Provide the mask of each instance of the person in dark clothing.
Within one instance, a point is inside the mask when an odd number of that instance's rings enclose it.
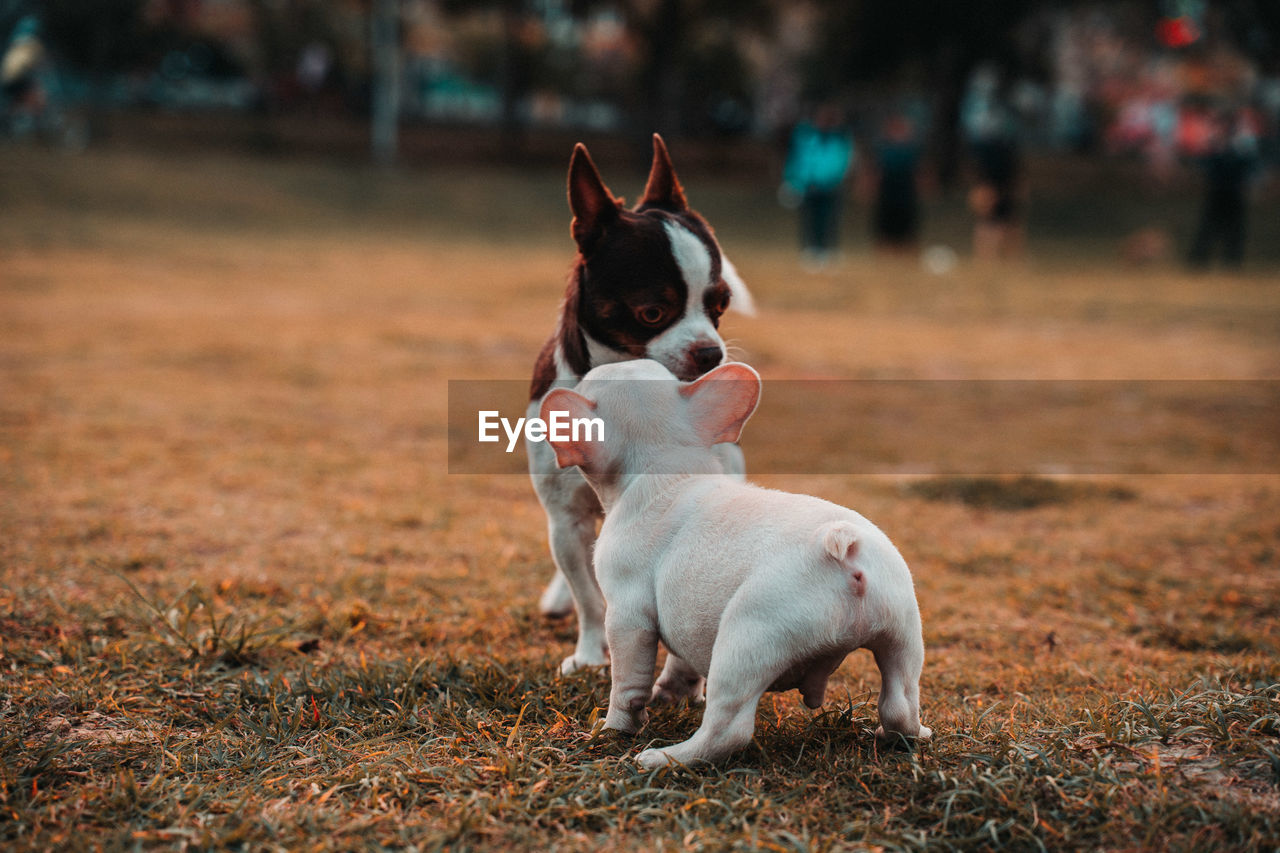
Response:
[[[1018,204],[1020,191],[1020,159],[1016,140],[1011,134],[982,140],[974,144],[972,150],[978,182],[971,194],[970,204],[975,214],[974,245],[976,256],[986,260],[1014,257],[1020,253],[1022,242],[1021,211]]]
[[[974,253],[978,259],[989,260],[1013,257],[1020,254],[1022,242],[1022,198],[1023,192],[1019,144],[1019,123],[997,71],[993,68],[982,68],[975,72],[963,103],[961,119],[973,159],[976,182],[968,201],[974,214]]]
[[[920,148],[914,126],[906,116],[897,112],[886,120],[875,148],[877,175],[872,225],[876,244],[892,250],[908,250],[914,247],[919,231],[919,207],[917,187],[917,168],[920,157]]]
[[[973,151],[980,183],[991,190],[992,196],[985,218],[992,222],[1003,224],[1015,221],[1018,213],[1016,201],[1019,160],[1015,143],[1011,137],[998,137],[975,144]]]
[[[1200,160],[1205,182],[1205,194],[1198,228],[1188,258],[1192,267],[1203,268],[1209,266],[1215,245],[1221,244],[1223,264],[1237,268],[1243,263],[1246,223],[1248,185],[1257,165],[1256,142],[1238,118],[1225,113],[1217,117],[1209,150]]]

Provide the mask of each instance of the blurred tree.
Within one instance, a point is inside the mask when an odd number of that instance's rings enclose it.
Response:
[[[958,173],[960,147],[960,104],[972,72],[979,64],[991,63],[1007,77],[1024,76],[1049,80],[1048,31],[1026,25],[1053,22],[1056,13],[1092,5],[1089,0],[975,0],[964,3],[940,3],[929,0],[819,0],[824,20],[822,35],[812,55],[807,74],[810,94],[816,96],[839,91],[851,84],[892,82],[909,66],[923,70],[925,90],[934,94],[935,119],[933,146],[940,183],[953,186]],[[1207,20],[1219,22],[1213,29],[1245,50],[1264,69],[1276,70],[1280,52],[1280,4],[1272,0],[1220,0],[1208,3]],[[1098,9],[1140,21],[1154,48],[1160,24],[1166,24],[1173,11],[1186,5],[1175,0],[1128,0]],[[1198,40],[1182,47],[1199,50]]]
[[[628,28],[641,44],[637,118],[644,136],[653,131],[674,135],[689,127],[690,104],[713,111],[735,97],[746,98],[749,89],[746,66],[739,49],[745,34],[770,32],[775,18],[774,4],[765,0],[627,0],[613,4],[621,9]],[[581,14],[597,5],[593,0],[577,0],[574,11]]]
[[[344,89],[348,107],[370,118],[370,149],[375,162],[392,162],[397,155],[401,72],[401,0],[247,0],[256,21],[257,73],[269,107],[287,106],[300,98],[299,66],[305,52],[319,44],[333,62],[332,76]]]
[[[533,4],[528,0],[441,0],[441,8],[447,15],[456,16],[483,11],[497,11],[501,17],[502,41],[496,65],[497,83],[501,99],[501,122],[502,144],[506,156],[513,157],[523,153],[526,141],[526,116],[520,111],[521,104],[533,89],[537,63],[537,35]]]
[[[142,19],[143,0],[96,0],[92,3],[85,3],[80,0],[45,0],[40,9],[47,37],[62,61],[75,68],[98,74],[130,70],[146,57],[150,32]]]
[[[671,135],[687,130],[745,128],[749,123],[750,76],[740,51],[741,36],[746,31],[768,32],[772,22],[772,3],[765,0],[569,0],[566,11],[580,22],[605,9],[621,14],[626,31],[636,45],[637,65],[633,74],[618,74],[621,79],[633,80],[635,85],[618,94],[624,102],[648,154],[648,134],[655,130]],[[500,92],[503,135],[508,153],[516,153],[523,148],[527,117],[519,108],[539,83],[563,77],[554,67],[558,61],[541,36],[538,17],[544,4],[528,0],[441,0],[441,9],[454,17],[479,11],[498,11],[502,21],[502,45],[496,64],[497,84]]]
[[[328,0],[245,0],[254,20],[254,47],[251,65],[269,107],[287,106],[296,97],[298,62],[308,46],[320,44],[329,49],[334,65],[331,76],[339,82],[352,74],[368,74],[369,34],[366,27],[351,28],[342,25],[343,17],[355,17],[362,21],[370,15],[367,0],[361,4],[335,3]]]
[[[1225,15],[1224,28],[1245,53],[1257,62],[1264,73],[1280,74],[1280,4],[1274,0],[1228,0],[1225,5]]]
[[[362,108],[365,100],[363,83],[368,75],[365,59],[369,51],[367,27],[345,27],[340,24],[344,16],[364,22],[369,12],[356,3],[327,0],[243,0],[252,15],[253,33],[251,48],[246,51],[245,61],[259,94],[254,135],[255,144],[263,150],[275,150],[281,143],[273,116],[298,104],[302,93],[298,78],[300,59],[309,46],[323,45],[333,63],[328,75],[339,86],[349,86],[353,79],[362,84],[346,91],[349,106]]]
[[[370,21],[370,37],[372,60],[371,146],[374,161],[385,165],[396,159],[400,105],[401,39],[400,0],[373,0]]]
[[[58,62],[70,69],[85,74],[88,82],[87,129],[91,139],[105,134],[105,112],[109,101],[111,80],[117,74],[134,70],[153,55],[154,32],[143,20],[143,0],[97,0],[89,4],[81,0],[45,0],[40,9],[45,37]]]
[[[1026,59],[1017,50],[1016,28],[1043,4],[1016,0],[972,0],[966,3],[939,3],[932,0],[897,0],[893,2],[822,0],[825,25],[807,71],[807,87],[810,97],[820,98],[838,93],[854,82],[891,82],[909,65],[923,69],[925,90],[934,93],[936,118],[934,143],[939,181],[945,186],[953,185],[958,174],[960,142],[959,131],[960,104],[971,72],[979,63],[992,62],[1009,74],[1025,70]]]
[[[684,65],[684,76],[691,83],[683,99],[683,127],[698,136],[708,132],[726,138],[743,134],[751,130],[753,101],[755,97],[753,76],[732,29],[718,28],[688,46],[688,55]]]
[[[272,81],[288,71],[296,54],[296,48],[289,36],[290,29],[287,15],[279,5],[265,0],[246,0],[252,12],[255,25],[256,46],[255,57],[255,73],[264,89],[270,90]],[[266,99],[269,105],[274,105],[274,95],[269,93]]]

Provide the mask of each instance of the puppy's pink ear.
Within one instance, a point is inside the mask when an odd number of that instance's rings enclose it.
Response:
[[[700,439],[709,446],[718,443],[738,441],[744,425],[756,408],[760,396],[761,379],[754,369],[743,363],[727,363],[709,372],[694,382],[681,388],[680,393],[689,400],[691,419]]]
[[[540,408],[540,417],[544,422],[551,423],[553,412],[566,412],[570,423],[575,419],[592,417],[596,407],[594,402],[570,389],[562,388],[552,390],[544,399]],[[555,453],[558,467],[563,468],[574,466],[589,467],[598,448],[598,442],[580,439],[574,442],[571,430],[569,438],[558,440],[549,433],[547,439]]]
[[[582,251],[586,252],[617,217],[621,208],[621,200],[614,197],[602,180],[584,145],[578,143],[573,150],[568,176],[568,195],[570,208],[574,216],[571,227],[572,236]]]
[[[637,206],[637,210],[649,207],[655,207],[674,212],[688,211],[688,204],[682,188],[676,175],[666,146],[660,135],[655,133],[653,137],[653,147],[654,153],[650,172],[643,197]]]

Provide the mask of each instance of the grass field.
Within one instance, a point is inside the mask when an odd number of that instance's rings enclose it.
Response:
[[[936,738],[916,751],[883,751],[874,743],[876,674],[869,655],[856,654],[836,673],[825,709],[809,713],[794,693],[764,698],[754,744],[724,767],[640,773],[628,759],[646,744],[682,741],[699,721],[698,708],[662,709],[634,740],[598,731],[607,673],[556,674],[574,625],[540,619],[535,598],[551,571],[542,515],[524,477],[446,473],[447,380],[523,378],[552,323],[571,254],[561,175],[474,168],[390,172],[189,154],[147,158],[121,151],[68,157],[11,146],[0,150],[0,843],[6,849],[162,848],[345,849],[372,847],[558,849],[1278,849],[1280,841],[1280,477],[1275,474],[981,479],[771,474],[767,483],[844,502],[873,519],[897,541],[915,575],[927,646],[922,717]],[[838,272],[806,276],[796,265],[790,218],[772,205],[772,185],[690,176],[686,184],[762,303],[758,318],[728,317],[725,334],[768,381],[805,378],[1270,379],[1280,376],[1280,280],[1265,250],[1243,276],[1190,276],[1173,266],[1125,268],[1096,222],[1080,237],[1032,228],[1030,261],[990,270],[963,263],[947,278],[855,248]],[[1098,204],[1101,220],[1140,225],[1146,210],[1131,199]],[[959,241],[964,220],[942,204],[930,237]],[[945,437],[948,425],[924,405],[900,419]],[[1090,210],[1050,196],[1041,207],[1088,225]],[[604,164],[614,190],[636,193],[625,166]],[[1258,229],[1280,227],[1274,204]]]

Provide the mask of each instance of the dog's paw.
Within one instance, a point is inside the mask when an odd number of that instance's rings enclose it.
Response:
[[[701,678],[696,678],[688,681],[660,682],[655,684],[651,692],[650,703],[663,705],[674,704],[683,699],[688,699],[693,703],[703,702],[705,698],[704,692],[705,680]]]
[[[681,697],[675,693],[666,689],[660,685],[655,684],[651,691],[650,704],[665,705],[677,703]]]
[[[558,576],[543,592],[539,601],[539,612],[548,619],[558,619],[566,617],[572,614],[575,608],[571,592],[567,584]]]
[[[907,735],[899,732],[887,732],[882,724],[877,728],[875,735],[878,740],[891,744],[898,743],[909,745],[915,742],[931,740],[932,735],[932,729],[924,726],[920,726],[918,734],[914,736]]]
[[[657,749],[647,749],[638,754],[635,760],[644,770],[652,770],[671,765],[672,760],[664,751]]]
[[[561,674],[566,675],[585,669],[606,666],[608,662],[608,657],[602,653],[598,657],[576,653],[564,659],[560,668]]]
[[[649,717],[647,710],[642,707],[638,711],[610,708],[606,717],[605,728],[627,734],[634,734],[647,724]]]

